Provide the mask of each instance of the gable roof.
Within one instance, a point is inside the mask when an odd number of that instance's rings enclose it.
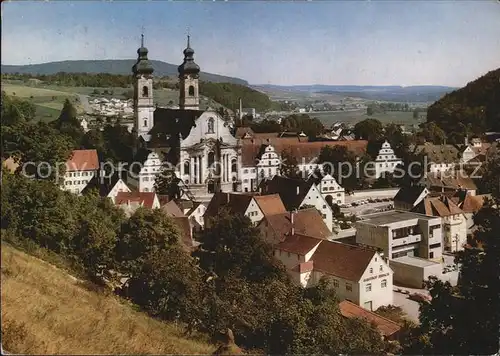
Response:
[[[189,221],[189,217],[181,216],[179,217],[172,217],[171,216],[172,220],[179,230],[180,234],[180,240],[179,242],[184,249],[188,251],[192,250],[194,246],[194,242],[192,236],[192,232],[191,225]]]
[[[412,186],[410,186],[402,187],[397,193],[394,198],[394,201],[397,201],[406,203],[411,204],[413,205],[424,191],[427,187],[416,185]]]
[[[450,215],[463,214],[463,212],[449,197],[445,196],[439,197],[427,197],[422,200],[419,204],[412,209],[413,212],[421,213],[426,215],[433,216],[445,217]]]
[[[473,180],[473,179],[465,175],[464,171],[457,171],[452,176],[449,174],[443,174],[437,173],[433,174],[429,174],[424,178],[427,184],[431,187],[442,188],[461,189],[465,189],[476,190],[477,186]]]
[[[247,135],[254,136],[254,131],[249,127],[239,127],[236,129],[235,136],[236,138],[241,139],[245,137]]]
[[[99,170],[99,161],[96,149],[90,149],[88,150],[73,150],[71,156],[66,163],[66,172],[80,171]]]
[[[455,146],[451,145],[438,145],[426,142],[425,144],[417,146],[415,152],[419,154],[427,155],[429,163],[440,163],[438,164],[447,163],[458,163],[460,159],[460,152]]]
[[[124,204],[137,203],[145,207],[152,209],[154,205],[156,194],[153,192],[140,192],[135,191],[131,192],[118,192],[118,193],[115,199],[115,205],[120,205]]]
[[[279,195],[277,194],[271,194],[269,195],[254,195],[253,197],[259,207],[264,215],[273,215],[277,214],[286,213],[286,209]]]
[[[388,337],[400,331],[401,330],[401,326],[395,322],[363,308],[349,301],[345,300],[341,302],[340,301],[339,306],[341,315],[347,318],[359,318],[364,319],[371,323],[375,324],[379,332],[384,336]]]
[[[244,194],[230,193],[216,192],[211,199],[205,212],[205,216],[209,217],[217,215],[221,208],[225,208],[229,209],[233,214],[244,214],[250,203],[253,197],[251,194]]]
[[[118,172],[116,172],[110,177],[104,177],[94,176],[82,190],[82,194],[85,194],[91,190],[96,189],[101,197],[107,196],[118,183],[122,179],[122,183],[126,185],[129,190],[130,189],[123,180]]]
[[[322,239],[328,239],[332,234],[324,222],[321,215],[317,209],[313,208],[308,209],[302,209],[293,213],[293,226],[295,235],[305,235],[311,237]],[[291,217],[292,213],[288,212],[278,214],[265,216],[261,224],[267,224],[281,241],[284,241],[286,236],[290,234],[292,228]]]
[[[168,216],[171,217],[185,217],[185,215],[183,212],[175,202],[176,201],[171,200],[166,203],[162,205],[160,209]]]
[[[376,253],[375,250],[367,249],[357,246],[349,245],[337,242],[324,240],[318,247],[311,258],[314,262],[314,269],[326,274],[332,275],[341,278],[352,281],[359,281],[367,268],[373,257]]]
[[[275,248],[283,251],[292,253],[304,256],[309,252],[322,241],[322,239],[310,236],[297,234],[286,236],[285,240],[275,245]]]
[[[486,199],[490,197],[490,194],[478,195],[473,196],[465,191],[459,191],[450,199],[461,208],[463,212],[468,213],[475,213],[479,211],[483,206]]]
[[[299,179],[294,179],[276,175],[270,180],[263,180],[259,186],[260,194],[278,194],[287,210],[291,210],[298,209],[301,204],[314,183],[310,181],[306,181]]]

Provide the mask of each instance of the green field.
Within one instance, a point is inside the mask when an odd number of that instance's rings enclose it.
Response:
[[[412,112],[396,112],[376,113],[370,117],[366,113],[366,109],[362,110],[352,111],[328,112],[316,112],[306,113],[311,117],[316,117],[322,122],[325,127],[329,127],[336,122],[342,122],[352,124],[354,124],[365,119],[371,118],[376,119],[385,124],[390,123],[394,123],[404,125],[409,125],[418,124],[425,121],[425,115],[420,118],[419,120],[414,120]]]
[[[31,102],[35,105],[36,111],[36,118],[40,120],[48,122],[54,120],[58,117],[63,106],[64,100],[69,99],[80,113],[82,109],[77,95],[73,92],[62,90],[57,90],[53,87],[49,87],[38,85],[34,86],[24,85],[21,83],[8,83],[2,82],[2,90],[6,92],[9,95],[15,96]]]

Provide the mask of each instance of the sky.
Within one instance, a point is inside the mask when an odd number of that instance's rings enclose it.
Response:
[[[253,84],[299,85],[312,84],[353,85],[443,85],[460,87],[491,70],[500,67],[500,0],[450,1],[416,0],[402,1],[391,0],[351,1],[235,1],[164,1],[30,1],[2,2],[2,64],[31,64],[65,60],[98,59],[131,59],[137,56],[136,51],[140,44],[140,33],[144,31],[146,46],[149,50],[149,58],[175,64],[182,63],[187,31],[191,34],[191,44],[195,52],[195,60],[203,71],[242,78]]]

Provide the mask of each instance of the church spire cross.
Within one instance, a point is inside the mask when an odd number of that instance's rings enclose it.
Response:
[[[142,32],[141,37],[141,47],[144,47],[144,35]]]

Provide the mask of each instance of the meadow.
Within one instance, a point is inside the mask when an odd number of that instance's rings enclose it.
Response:
[[[376,119],[382,122],[383,124],[392,123],[403,125],[408,125],[419,124],[425,121],[425,114],[422,113],[420,118],[417,120],[413,118],[413,112],[405,112],[399,111],[380,113],[376,113],[369,117],[366,113],[366,109],[361,110],[352,111],[320,112],[314,112],[308,113],[309,116],[318,118],[326,128],[337,122],[341,122],[349,124],[354,124],[360,121],[370,118]]]
[[[46,262],[20,251],[2,241],[1,252],[1,273],[2,281],[1,296],[2,308],[1,312],[2,346],[4,351],[17,354],[210,354],[215,348],[198,335],[197,340],[184,338],[182,329],[172,324],[163,323],[135,310],[130,306],[111,294],[105,294],[92,284],[80,280]]]

